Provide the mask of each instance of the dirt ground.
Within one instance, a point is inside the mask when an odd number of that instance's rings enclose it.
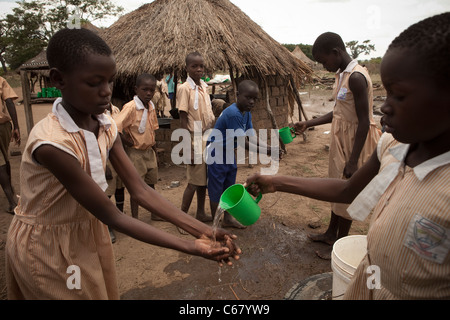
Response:
[[[235,262],[232,267],[225,266],[221,268],[214,262],[175,251],[146,244],[116,232],[117,240],[114,246],[120,294],[122,300],[164,300],[168,299],[175,300],[276,300],[283,299],[288,291],[297,283],[311,276],[331,271],[330,261],[322,260],[314,252],[323,249],[327,245],[308,241],[307,234],[311,232],[324,232],[327,228],[330,216],[330,208],[328,203],[282,193],[264,195],[260,203],[262,214],[260,220],[244,230],[235,230],[239,244],[243,252],[240,260]],[[328,163],[329,125],[325,125],[308,132],[306,141],[301,137],[296,138],[293,143],[287,145],[287,153],[280,163],[279,174],[283,175],[317,177],[327,177]],[[160,180],[156,186],[157,191],[179,207],[186,184],[185,168],[181,166],[164,166],[159,169]],[[333,103],[328,100],[332,91],[313,87],[301,90],[301,98],[308,117],[324,114],[332,110]],[[5,272],[5,244],[7,232],[12,216],[5,212],[7,202],[4,193],[0,190],[0,299],[6,299]],[[181,237],[191,237],[179,234],[176,228],[169,223],[152,221],[148,212],[140,207],[140,219],[161,229]],[[22,144],[19,149],[12,144],[11,150],[23,150],[28,139],[23,106],[18,104],[19,123],[22,136]],[[21,155],[11,157],[13,184],[17,194],[20,190],[19,181],[19,171]],[[260,170],[261,166],[257,165],[251,168],[246,165],[240,165],[238,171],[237,183],[243,183],[248,176]],[[52,109],[50,104],[33,104],[33,114],[35,123],[44,117]],[[349,234],[365,234],[368,227],[367,223],[354,222]],[[129,198],[126,194],[125,213],[130,215]],[[181,181],[180,187],[170,189],[171,181]],[[195,197],[189,214],[194,215],[196,207]],[[299,118],[297,112],[291,120],[295,121]],[[21,96],[21,88],[15,88],[16,92]],[[206,206],[209,214],[209,201],[207,197]],[[309,224],[315,224],[315,230]]]

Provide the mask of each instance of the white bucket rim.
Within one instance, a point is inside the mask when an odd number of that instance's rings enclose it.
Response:
[[[358,266],[355,266],[351,265],[344,260],[346,259],[343,259],[336,253],[335,246],[341,244],[339,243],[347,241],[353,238],[359,238],[363,239],[363,238],[367,239],[367,235],[351,235],[341,238],[334,243],[332,253],[332,261],[336,266],[340,267],[344,271],[350,274],[353,274],[356,270]],[[337,258],[339,260],[339,264],[341,264],[345,267],[340,266],[334,261],[333,256]],[[351,270],[351,272],[348,271]]]

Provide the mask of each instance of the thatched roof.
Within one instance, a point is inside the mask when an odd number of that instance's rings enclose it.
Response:
[[[47,69],[49,68],[46,55],[46,49],[43,49],[38,55],[28,60],[20,66],[18,70],[32,70]]]
[[[162,72],[169,73],[172,69],[180,72],[185,69],[185,58],[188,53],[198,51],[203,55],[208,71],[230,70],[230,66],[241,74],[246,75],[250,67],[257,72],[257,76],[274,75],[291,75],[299,82],[311,74],[310,68],[305,64],[292,56],[289,51],[271,37],[236,6],[227,0],[157,0],[151,3],[146,4],[134,11],[123,16],[111,26],[100,33],[115,54],[118,72],[118,79],[128,84],[138,75],[144,72],[155,74]]]
[[[294,56],[301,60],[305,63],[310,67],[312,68],[313,67],[317,64],[309,58],[301,49],[299,46],[296,46],[296,47],[292,53]]]

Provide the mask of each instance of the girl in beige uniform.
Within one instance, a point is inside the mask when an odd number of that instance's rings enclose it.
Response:
[[[8,232],[6,248],[6,268],[8,299],[119,299],[115,261],[107,225],[118,231],[141,241],[218,261],[224,261],[231,264],[230,257],[241,252],[233,243],[234,236],[220,230],[218,246],[213,245],[212,228],[185,214],[144,183],[123,149],[121,142],[117,137],[117,127],[112,118],[104,114],[110,103],[113,82],[116,72],[116,65],[111,50],[101,38],[87,29],[65,29],[56,33],[49,42],[47,52],[51,80],[62,93],[62,98],[55,101],[52,112],[32,129],[24,152],[21,167],[21,196]],[[165,219],[193,235],[195,239],[183,239],[162,231],[120,212],[104,192],[107,187],[105,170],[108,154],[112,165],[134,199],[147,210],[155,212]]]
[[[384,113],[383,122],[387,133],[382,136],[377,148],[367,163],[348,180],[332,179],[308,179],[292,177],[254,175],[247,180],[251,192],[289,192],[325,201],[351,203],[347,211],[353,219],[362,221],[373,212],[367,238],[367,253],[355,272],[345,293],[344,299],[450,299],[450,98],[450,61],[447,56],[450,51],[450,13],[445,13],[424,20],[411,26],[393,41],[383,59],[381,67],[381,77],[387,92],[387,100],[380,110]]]
[[[332,122],[329,161],[329,178],[348,179],[369,159],[379,140],[380,132],[373,118],[373,93],[372,82],[366,68],[359,65],[357,60],[352,60],[347,52],[343,41],[340,36],[334,33],[328,32],[318,37],[313,46],[313,54],[317,61],[323,64],[328,71],[336,72],[335,90],[333,96],[335,100],[335,106],[333,111],[326,115],[312,120],[295,123],[295,129],[302,134],[307,128]],[[352,221],[346,210],[348,205],[340,203],[332,203],[330,224],[325,234],[312,234],[308,237],[314,241],[320,241],[331,245],[338,239],[348,235]],[[322,258],[331,260],[331,246],[324,251],[316,253]]]

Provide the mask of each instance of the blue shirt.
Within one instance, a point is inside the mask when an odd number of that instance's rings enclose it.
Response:
[[[236,104],[234,103],[223,111],[217,120],[213,130],[208,138],[209,150],[212,156],[216,155],[221,158],[220,154],[224,155],[223,156],[224,163],[235,163],[234,149],[237,148],[238,142],[244,143],[246,138],[255,135],[252,123],[252,117],[250,112],[241,113]],[[221,148],[221,154],[216,148]]]
[[[217,120],[214,129],[219,130],[221,134],[221,136],[212,132],[208,139],[209,142],[218,142],[222,141],[224,147],[234,141],[234,146],[236,149],[237,145],[235,137],[253,136],[255,133],[246,131],[253,128],[252,121],[252,117],[250,112],[241,113],[236,104],[236,102],[223,111]],[[233,131],[233,135],[229,134],[231,129]],[[227,129],[230,131],[227,137]]]

